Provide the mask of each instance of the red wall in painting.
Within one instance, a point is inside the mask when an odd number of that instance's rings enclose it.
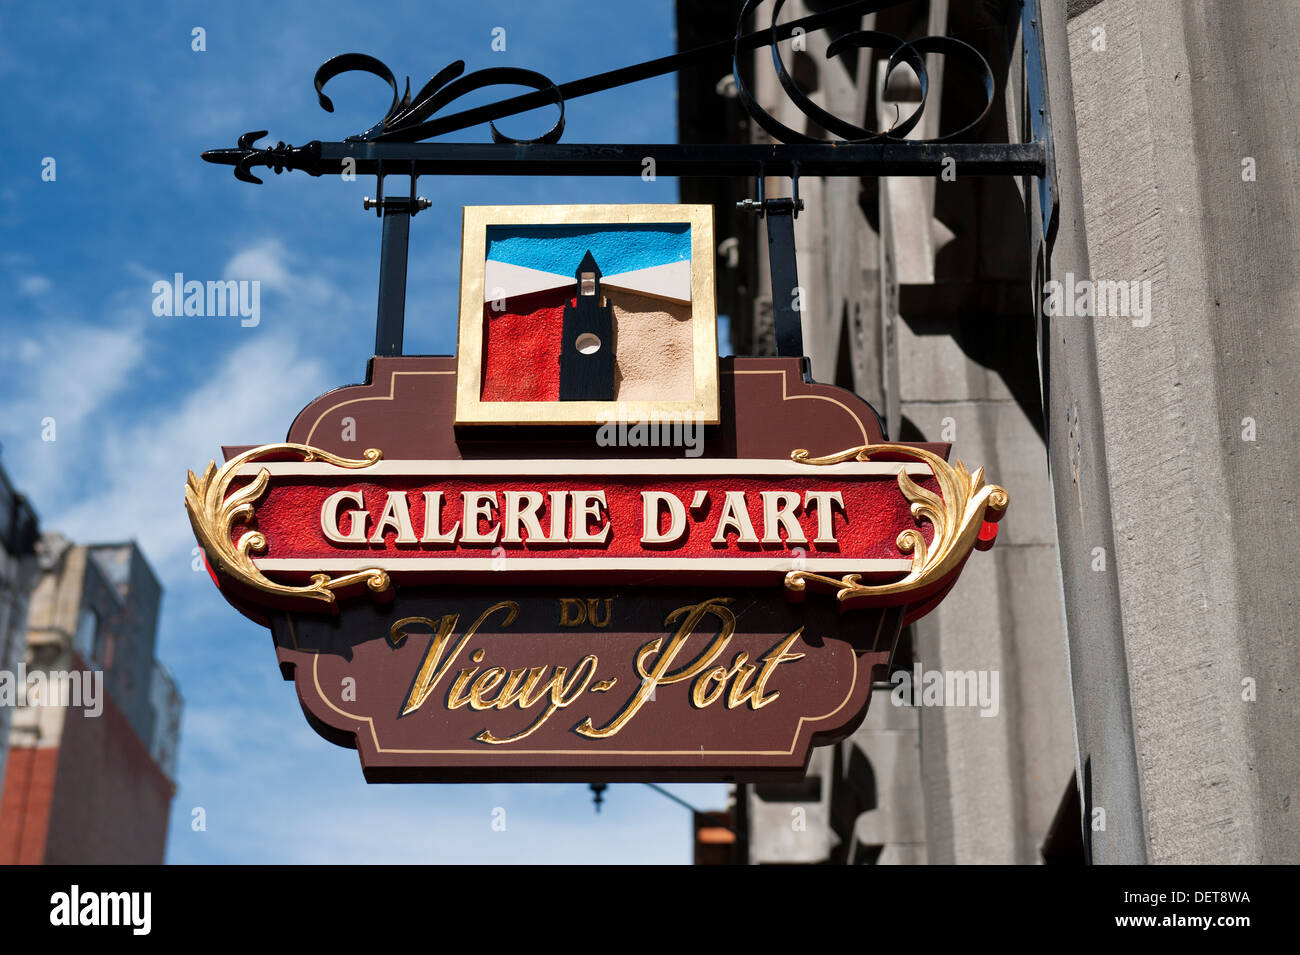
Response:
[[[559,358],[565,305],[573,303],[572,289],[553,289],[507,299],[505,311],[495,311],[489,301],[484,308],[484,353],[481,401],[559,401]]]

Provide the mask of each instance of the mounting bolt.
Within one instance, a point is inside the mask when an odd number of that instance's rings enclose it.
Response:
[[[363,206],[364,210],[381,209],[386,203],[391,209],[396,204],[405,203],[407,199],[388,199],[384,200],[368,197],[363,197]],[[432,201],[424,197],[419,197],[414,200],[414,204],[411,210],[412,214],[421,210],[431,208]]]

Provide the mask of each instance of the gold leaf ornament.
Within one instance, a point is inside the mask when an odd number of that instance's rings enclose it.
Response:
[[[267,539],[261,531],[249,528],[234,542],[233,529],[236,524],[252,524],[255,505],[265,492],[270,482],[270,472],[263,467],[248,484],[229,494],[229,488],[245,464],[274,455],[295,454],[304,462],[322,461],[340,468],[359,469],[368,467],[383,458],[379,449],[366,449],[362,459],[349,459],[303,444],[283,443],[257,447],[237,455],[218,470],[211,460],[201,476],[188,471],[185,501],[191,524],[213,570],[264,594],[319,601],[331,607],[336,601],[336,591],[363,581],[376,595],[391,590],[392,584],[389,575],[381,569],[371,568],[335,577],[322,573],[312,575],[310,584],[298,586],[280,584],[266,578],[256,567],[252,554],[266,551]]]
[[[785,586],[792,591],[803,592],[810,580],[835,587],[839,602],[867,597],[896,597],[944,580],[961,565],[977,542],[984,520],[998,521],[1009,506],[1009,493],[1001,486],[984,483],[982,467],[971,474],[960,460],[952,467],[942,458],[926,449],[907,445],[885,443],[855,447],[822,457],[814,457],[805,449],[797,449],[790,454],[793,461],[813,466],[828,466],[849,461],[864,462],[885,453],[911,457],[929,466],[941,490],[941,496],[916,484],[901,466],[897,478],[900,490],[909,503],[914,520],[930,522],[935,531],[928,546],[919,527],[901,530],[895,542],[900,552],[912,556],[912,568],[903,579],[880,585],[861,584],[861,574],[850,574],[838,578],[797,570],[786,573]]]

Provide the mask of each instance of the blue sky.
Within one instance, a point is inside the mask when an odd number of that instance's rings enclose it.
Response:
[[[262,3],[6,4],[0,10],[0,110],[8,136],[0,161],[0,462],[37,508],[44,526],[84,543],[137,538],[165,587],[158,653],[176,676],[187,704],[168,852],[169,862],[689,862],[690,820],[687,811],[641,785],[614,785],[599,817],[584,786],[366,786],[355,753],[322,741],[305,723],[291,685],[278,676],[269,634],[229,608],[191,561],[192,540],[182,496],[186,469],[201,470],[223,445],[279,442],[299,409],[325,390],[361,380],[373,344],[380,224],[360,207],[375,182],[258,171],[267,184],[251,186],[198,158],[203,149],[233,146],[241,132],[269,128],[269,140],[339,139],[368,128],[387,110],[391,94],[379,79],[356,73],[330,81],[333,115],[318,108],[311,80],[317,66],[335,53],[374,54],[417,88],[445,64],[464,58],[468,70],[507,65],[536,69],[560,82],[673,51],[672,0],[654,0],[370,4]],[[454,349],[462,204],[678,201],[676,181],[467,178],[420,181],[433,206],[413,220],[406,320],[407,354],[450,354]],[[666,77],[568,103],[565,142],[655,142],[675,139],[675,80]],[[261,283],[261,324],[243,328],[237,318],[156,317],[152,285],[180,271],[188,279],[257,278]],[[502,131],[526,139],[551,127],[553,108],[501,122]],[[703,809],[723,807],[725,786],[676,786],[672,790]],[[520,91],[504,87],[465,98],[453,108]],[[485,126],[447,138],[488,142]],[[206,52],[191,50],[192,28],[206,30]],[[491,50],[493,27],[506,29],[506,51]],[[190,829],[195,806],[206,810],[206,832]],[[40,440],[44,418],[56,419],[56,441]],[[495,807],[507,810],[505,832],[491,827]],[[45,157],[55,159],[55,181],[41,181]]]

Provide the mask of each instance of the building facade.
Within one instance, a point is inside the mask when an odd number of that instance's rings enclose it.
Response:
[[[23,667],[29,684],[41,687],[15,709],[10,736],[10,765],[0,802],[0,863],[162,863],[174,784],[182,703],[173,680],[154,656],[161,585],[134,543],[80,547],[49,533],[41,539],[42,567],[31,598]]]
[[[1298,7],[1281,2],[1255,4],[1042,0],[1041,18],[1058,210],[1054,242],[1043,244],[1038,192],[1012,176],[801,180],[795,229],[804,345],[814,378],[856,391],[879,409],[890,438],[952,442],[952,457],[981,462],[1013,499],[992,559],[970,564],[961,583],[937,610],[904,633],[889,681],[879,685],[865,723],[850,740],[816,753],[804,785],[747,790],[750,862],[1297,862],[1300,826],[1288,803],[1297,789],[1295,591],[1285,580],[1296,559],[1293,403],[1300,349],[1295,262],[1299,260],[1296,111],[1267,108],[1269,97],[1295,102]],[[790,75],[818,106],[857,124],[883,130],[918,107],[923,90],[906,67],[884,82],[888,48],[826,58],[828,39],[855,28],[902,37],[955,36],[976,47],[994,73],[989,119],[962,142],[1023,142],[1026,93],[1021,3],[910,0],[780,44]],[[736,354],[775,354],[765,223],[735,204],[756,194],[754,183],[682,180],[682,201],[713,202],[717,219],[719,300]],[[729,57],[682,73],[678,107],[681,142],[770,142],[737,101]],[[967,62],[930,55],[924,113],[911,137],[932,140],[966,124],[984,107],[984,90]],[[928,672],[997,681],[996,707],[936,705],[894,691]],[[830,139],[785,96],[764,46],[741,62],[759,105],[788,126]],[[678,4],[678,46],[684,50],[731,34],[742,3]],[[1054,282],[1070,290],[1104,281],[1131,293],[1121,308],[1060,311],[1048,294]],[[826,11],[837,3],[790,0],[781,20]],[[766,196],[790,196],[790,180],[767,179]]]
[[[30,592],[37,573],[36,545],[39,535],[38,518],[25,497],[15,491],[4,471],[0,468],[0,674],[15,674],[22,659],[26,640],[27,614]],[[0,792],[3,786],[13,705],[0,700]]]

